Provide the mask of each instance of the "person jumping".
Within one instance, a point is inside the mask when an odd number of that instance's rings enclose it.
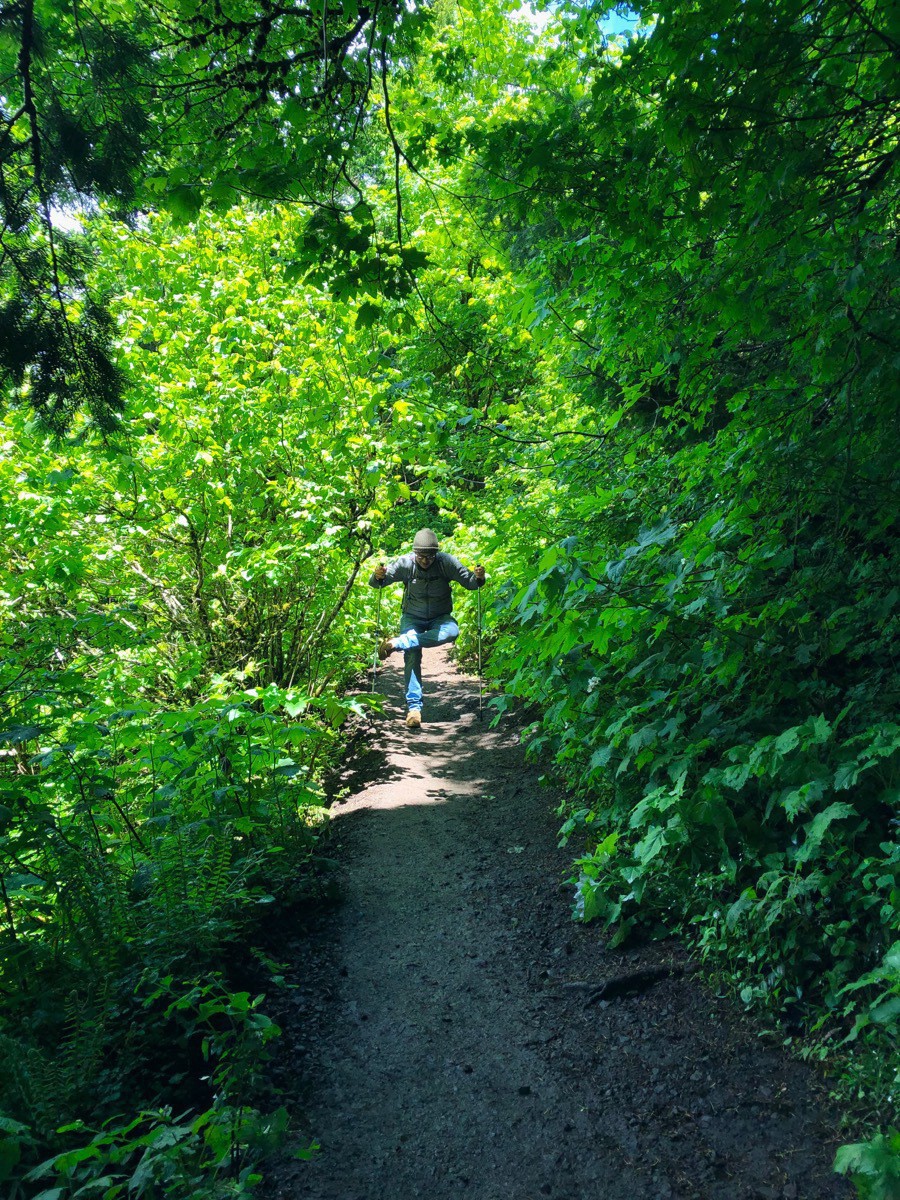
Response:
[[[378,656],[384,660],[396,651],[404,651],[404,674],[408,712],[406,723],[409,728],[419,728],[423,699],[421,663],[423,648],[452,642],[458,637],[459,627],[452,615],[451,581],[459,583],[468,590],[476,590],[485,584],[485,568],[478,563],[471,572],[453,556],[439,550],[438,539],[433,531],[426,528],[415,533],[412,553],[404,555],[387,565],[379,564],[370,576],[369,585],[377,589],[401,581],[404,587],[399,635],[383,639],[378,648]]]

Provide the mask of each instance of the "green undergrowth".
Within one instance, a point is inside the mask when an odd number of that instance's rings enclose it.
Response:
[[[897,593],[887,531],[870,522],[847,547],[822,546],[820,516],[791,517],[789,534],[772,513],[716,503],[695,508],[679,497],[653,525],[638,526],[630,542],[614,544],[599,526],[562,540],[545,551],[531,582],[498,600],[493,668],[508,675],[507,694],[538,705],[541,717],[526,731],[530,754],[553,768],[570,789],[560,840],[580,847],[570,881],[575,919],[604,925],[616,945],[636,936],[682,935],[723,985],[754,1011],[775,1015],[791,1051],[823,1065],[851,1132],[868,1130],[875,1140],[843,1150],[836,1165],[857,1175],[861,1195],[896,1196],[895,1118],[900,1058],[900,846],[896,813],[900,765],[900,727],[896,722]]]
[[[48,673],[38,693],[18,695],[20,721],[0,731],[4,767],[0,781],[0,843],[5,921],[0,949],[0,1038],[4,1068],[0,1082],[0,1173],[4,1197],[135,1196],[201,1197],[249,1195],[259,1178],[258,1163],[286,1132],[289,1117],[265,1080],[265,1063],[279,1028],[266,1012],[265,993],[281,984],[279,965],[254,949],[261,925],[291,907],[319,904],[325,895],[317,845],[327,815],[316,779],[317,761],[327,766],[342,721],[360,702],[308,697],[277,687],[238,690],[224,679],[203,699],[177,710],[138,704],[124,710],[94,698],[74,672]]]

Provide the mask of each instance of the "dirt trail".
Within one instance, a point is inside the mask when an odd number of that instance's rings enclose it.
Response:
[[[373,782],[336,807],[344,900],[313,936],[299,935],[281,951],[298,983],[279,1018],[284,1028],[279,1075],[296,1081],[294,1103],[322,1150],[313,1163],[284,1162],[275,1172],[269,1194],[282,1200],[440,1200],[463,1193],[481,1200],[665,1200],[823,1200],[852,1194],[829,1170],[835,1144],[834,1117],[823,1108],[810,1074],[745,1027],[735,1009],[686,976],[667,978],[639,994],[585,1006],[585,992],[569,986],[684,960],[676,944],[614,952],[604,949],[596,929],[571,923],[568,896],[558,887],[568,854],[556,850],[552,801],[525,760],[514,729],[479,724],[477,682],[458,674],[441,649],[426,654],[426,722],[417,734],[404,729],[400,661],[388,663],[378,685],[391,702],[363,764]]]

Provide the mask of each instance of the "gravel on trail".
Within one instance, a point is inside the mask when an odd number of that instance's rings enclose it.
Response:
[[[298,1126],[322,1147],[309,1163],[284,1155],[269,1169],[268,1200],[437,1200],[465,1195],[484,1200],[824,1200],[854,1194],[831,1170],[838,1129],[815,1074],[751,1028],[732,1002],[715,996],[691,971],[684,948],[674,941],[610,950],[596,928],[571,922],[571,888],[562,887],[572,852],[556,848],[556,798],[537,782],[540,768],[526,764],[514,721],[479,721],[477,680],[461,675],[441,648],[425,656],[426,705],[420,731],[405,728],[400,655],[380,668],[378,687],[387,697],[384,716],[373,722],[364,753],[348,758],[343,775],[353,795],[334,804],[333,853],[339,862],[340,902],[307,927],[284,930],[278,953],[294,986],[280,993],[275,1014],[284,1031],[274,1067]],[[636,986],[597,995],[602,982],[632,976]]]

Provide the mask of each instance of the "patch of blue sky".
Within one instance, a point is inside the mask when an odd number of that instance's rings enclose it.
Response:
[[[609,11],[600,23],[601,30],[609,38],[631,34],[637,26],[639,15],[625,6],[619,6]],[[551,4],[549,7],[537,10],[526,0],[515,13],[516,17],[527,20],[536,32],[544,30],[555,14],[556,6]]]
[[[601,23],[601,29],[609,38],[623,34],[629,35],[634,31],[640,16],[627,8],[619,8],[609,12]]]

